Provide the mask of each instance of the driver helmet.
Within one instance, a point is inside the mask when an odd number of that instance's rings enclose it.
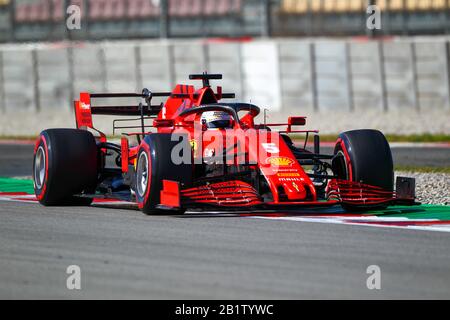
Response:
[[[231,115],[226,112],[222,111],[207,111],[202,114],[201,119],[201,124],[205,123],[207,127],[208,128],[229,128],[231,127],[232,119]]]

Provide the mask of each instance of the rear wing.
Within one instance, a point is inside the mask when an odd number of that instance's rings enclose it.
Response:
[[[74,102],[74,106],[77,129],[85,129],[90,128],[99,131],[93,127],[92,115],[102,115],[131,116],[138,116],[141,118],[135,119],[128,120],[141,120],[141,128],[144,133],[144,117],[149,118],[156,117],[163,107],[163,103],[152,105],[151,101],[153,97],[168,97],[176,99],[183,99],[198,100],[201,96],[196,92],[179,92],[175,87],[174,92],[152,92],[144,87],[141,93],[94,93],[92,94],[85,92],[80,93],[80,98]],[[133,98],[144,99],[144,104],[142,101],[135,105],[95,105],[91,102],[96,99],[109,99],[111,98]],[[203,87],[209,87],[209,79],[221,79],[223,75],[217,74],[207,74],[206,72],[202,74],[193,74],[189,76],[190,80],[203,80]],[[214,94],[217,100],[228,98],[235,98],[235,93],[223,93],[220,85]],[[121,121],[116,119],[113,124],[113,132],[115,128],[115,121]]]
[[[171,92],[157,92],[153,93],[146,89],[145,88],[141,94],[135,93],[97,93],[91,94],[84,92],[80,93],[80,99],[76,101],[74,106],[75,108],[76,122],[77,128],[84,127],[88,127],[92,128],[92,114],[107,115],[132,116],[149,115],[157,115],[161,109],[161,105],[151,105],[151,101],[152,97],[165,97],[171,96]],[[136,105],[92,105],[92,99],[101,99],[103,98],[138,98],[145,99],[146,104],[140,103]]]
[[[143,89],[142,93],[97,93],[91,94],[84,92],[80,93],[80,99],[75,101],[74,104],[76,123],[77,128],[90,128],[94,129],[92,119],[92,115],[98,114],[99,115],[135,116],[154,116],[158,114],[162,108],[162,104],[152,105],[151,102],[152,97],[168,97],[173,94],[170,92],[152,92],[147,89]],[[107,98],[138,98],[146,100],[144,105],[141,101],[138,105],[95,105],[91,102],[95,99],[105,99]]]

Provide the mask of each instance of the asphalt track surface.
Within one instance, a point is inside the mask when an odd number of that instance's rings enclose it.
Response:
[[[184,216],[146,216],[133,208],[85,207],[43,207],[35,203],[0,201],[0,298],[71,298],[228,299],[374,298],[450,298],[450,233],[403,229],[267,219],[217,214],[188,214]],[[0,176],[30,175],[30,146],[0,147]],[[81,290],[67,290],[66,285],[68,265],[78,265],[81,269]],[[369,276],[366,272],[368,265],[378,265],[381,270],[381,290],[369,290],[365,284]]]

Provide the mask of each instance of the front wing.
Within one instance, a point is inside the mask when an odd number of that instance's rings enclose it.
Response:
[[[305,207],[322,207],[333,206],[339,204],[349,205],[362,208],[397,204],[408,205],[419,204],[415,201],[414,188],[410,188],[414,179],[398,177],[397,182],[397,190],[401,189],[401,192],[391,191],[386,191],[381,188],[351,181],[334,179],[330,181],[327,190],[327,196],[325,200],[313,201],[296,201],[264,202],[254,187],[245,182],[237,180],[213,183],[209,183],[199,186],[185,189],[181,189],[180,184],[175,181],[164,180],[161,195],[161,201],[160,208],[165,209],[204,207],[217,207],[234,209],[251,208],[282,208]],[[409,189],[404,185],[409,185]]]

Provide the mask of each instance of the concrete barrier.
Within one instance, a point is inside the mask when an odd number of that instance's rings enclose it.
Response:
[[[237,101],[243,99],[243,80],[241,66],[241,47],[239,43],[215,43],[207,45],[207,63],[208,61],[207,71],[213,73],[219,73],[223,74],[223,80],[210,83],[213,85],[215,84],[222,86],[224,92],[235,92]]]
[[[381,44],[378,42],[366,42],[362,43],[350,43],[350,53],[351,87],[352,102],[355,111],[362,112],[369,110],[377,110],[382,111],[385,107],[383,97],[384,92],[382,76],[382,63],[380,55]]]
[[[0,51],[0,112],[4,112],[5,110],[5,95],[4,88],[5,82],[3,70],[3,53],[4,52]]]
[[[285,120],[287,116],[295,114],[313,116],[320,122],[308,122],[315,127],[329,130],[341,128],[362,127],[367,122],[373,127],[386,128],[395,132],[450,132],[450,124],[447,119],[450,111],[450,72],[449,37],[426,37],[377,41],[366,41],[311,39],[301,40],[297,39],[257,40],[250,42],[223,42],[194,40],[146,41],[119,41],[91,43],[45,44],[12,44],[0,46],[0,103],[1,133],[16,132],[28,132],[34,128],[22,128],[23,113],[28,117],[30,113],[42,118],[36,119],[36,126],[52,114],[52,125],[66,123],[57,119],[60,110],[71,113],[72,101],[81,91],[96,92],[139,92],[144,86],[154,91],[170,91],[176,83],[200,85],[198,81],[188,81],[188,74],[205,71],[223,74],[223,81],[211,81],[211,86],[222,85],[224,92],[236,92],[236,100],[253,103],[271,110],[269,121]],[[132,104],[138,101],[107,99],[100,104]],[[389,116],[400,117],[403,124],[407,114],[410,125],[397,124]],[[332,123],[331,127],[323,120],[330,117],[341,123]],[[155,98],[154,104],[164,100]],[[421,127],[415,128],[420,121]]]
[[[425,111],[431,109],[437,109],[448,110],[450,106],[449,93],[450,87],[449,83],[447,45],[445,42],[415,42],[416,69],[417,73],[416,77],[417,81],[418,99],[419,108]]]
[[[37,110],[38,106],[36,99],[38,96],[35,89],[36,81],[36,73],[34,67],[34,63],[36,56],[34,49],[28,48],[29,47],[21,49],[10,49],[3,51],[2,59],[3,61],[3,75],[4,81],[3,85],[5,109],[8,110],[28,110],[30,111]]]
[[[106,77],[106,66],[104,50],[101,45],[93,44],[85,44],[72,48],[73,72],[74,79],[73,83],[75,96],[81,91],[94,92],[106,92],[107,88]]]
[[[282,102],[283,108],[291,108],[297,111],[310,111],[315,109],[314,94],[316,90],[314,80],[314,69],[312,63],[312,56],[313,44],[309,42],[292,41],[281,41],[278,46],[279,52],[280,74],[280,79]]]
[[[346,42],[341,41],[337,42],[324,42],[320,41],[315,44],[314,48],[316,85],[317,89],[317,102],[319,110],[336,111],[341,110],[346,111],[352,109],[350,95],[349,78],[349,69],[347,55],[348,55]]]
[[[107,43],[103,48],[106,70],[106,90],[109,92],[135,92],[138,90],[143,89],[137,87],[137,78],[136,51],[134,43],[121,43],[117,44],[111,43]]]
[[[205,46],[204,44],[198,41],[184,42],[180,41],[172,44],[170,48],[171,50],[171,63],[173,66],[173,75],[174,82],[172,86],[178,83],[198,85],[198,81],[189,81],[188,76],[189,74],[202,72],[207,69]]]
[[[142,89],[144,87],[154,91],[167,91],[171,89],[172,85],[175,81],[173,78],[173,74],[171,62],[171,49],[169,43],[160,43],[152,42],[143,44],[137,47],[139,52],[139,59],[138,66],[139,76],[138,87]]]
[[[418,99],[416,88],[416,71],[414,61],[414,54],[412,42],[406,42],[400,41],[398,42],[388,42],[383,44],[384,64],[385,81],[387,100],[389,110],[394,109],[415,110],[419,109]]]
[[[69,109],[71,106],[70,98],[72,94],[71,91],[71,81],[70,77],[68,49],[66,48],[49,48],[47,49],[40,49],[36,50],[37,60],[39,99],[39,105],[41,109],[53,109],[57,110],[62,108]]]
[[[281,91],[279,73],[278,51],[276,43],[272,41],[259,41],[255,42],[245,43],[241,44],[242,58],[243,96],[244,102],[250,102],[258,105],[262,108],[267,108],[273,111],[277,111],[281,109]]]

